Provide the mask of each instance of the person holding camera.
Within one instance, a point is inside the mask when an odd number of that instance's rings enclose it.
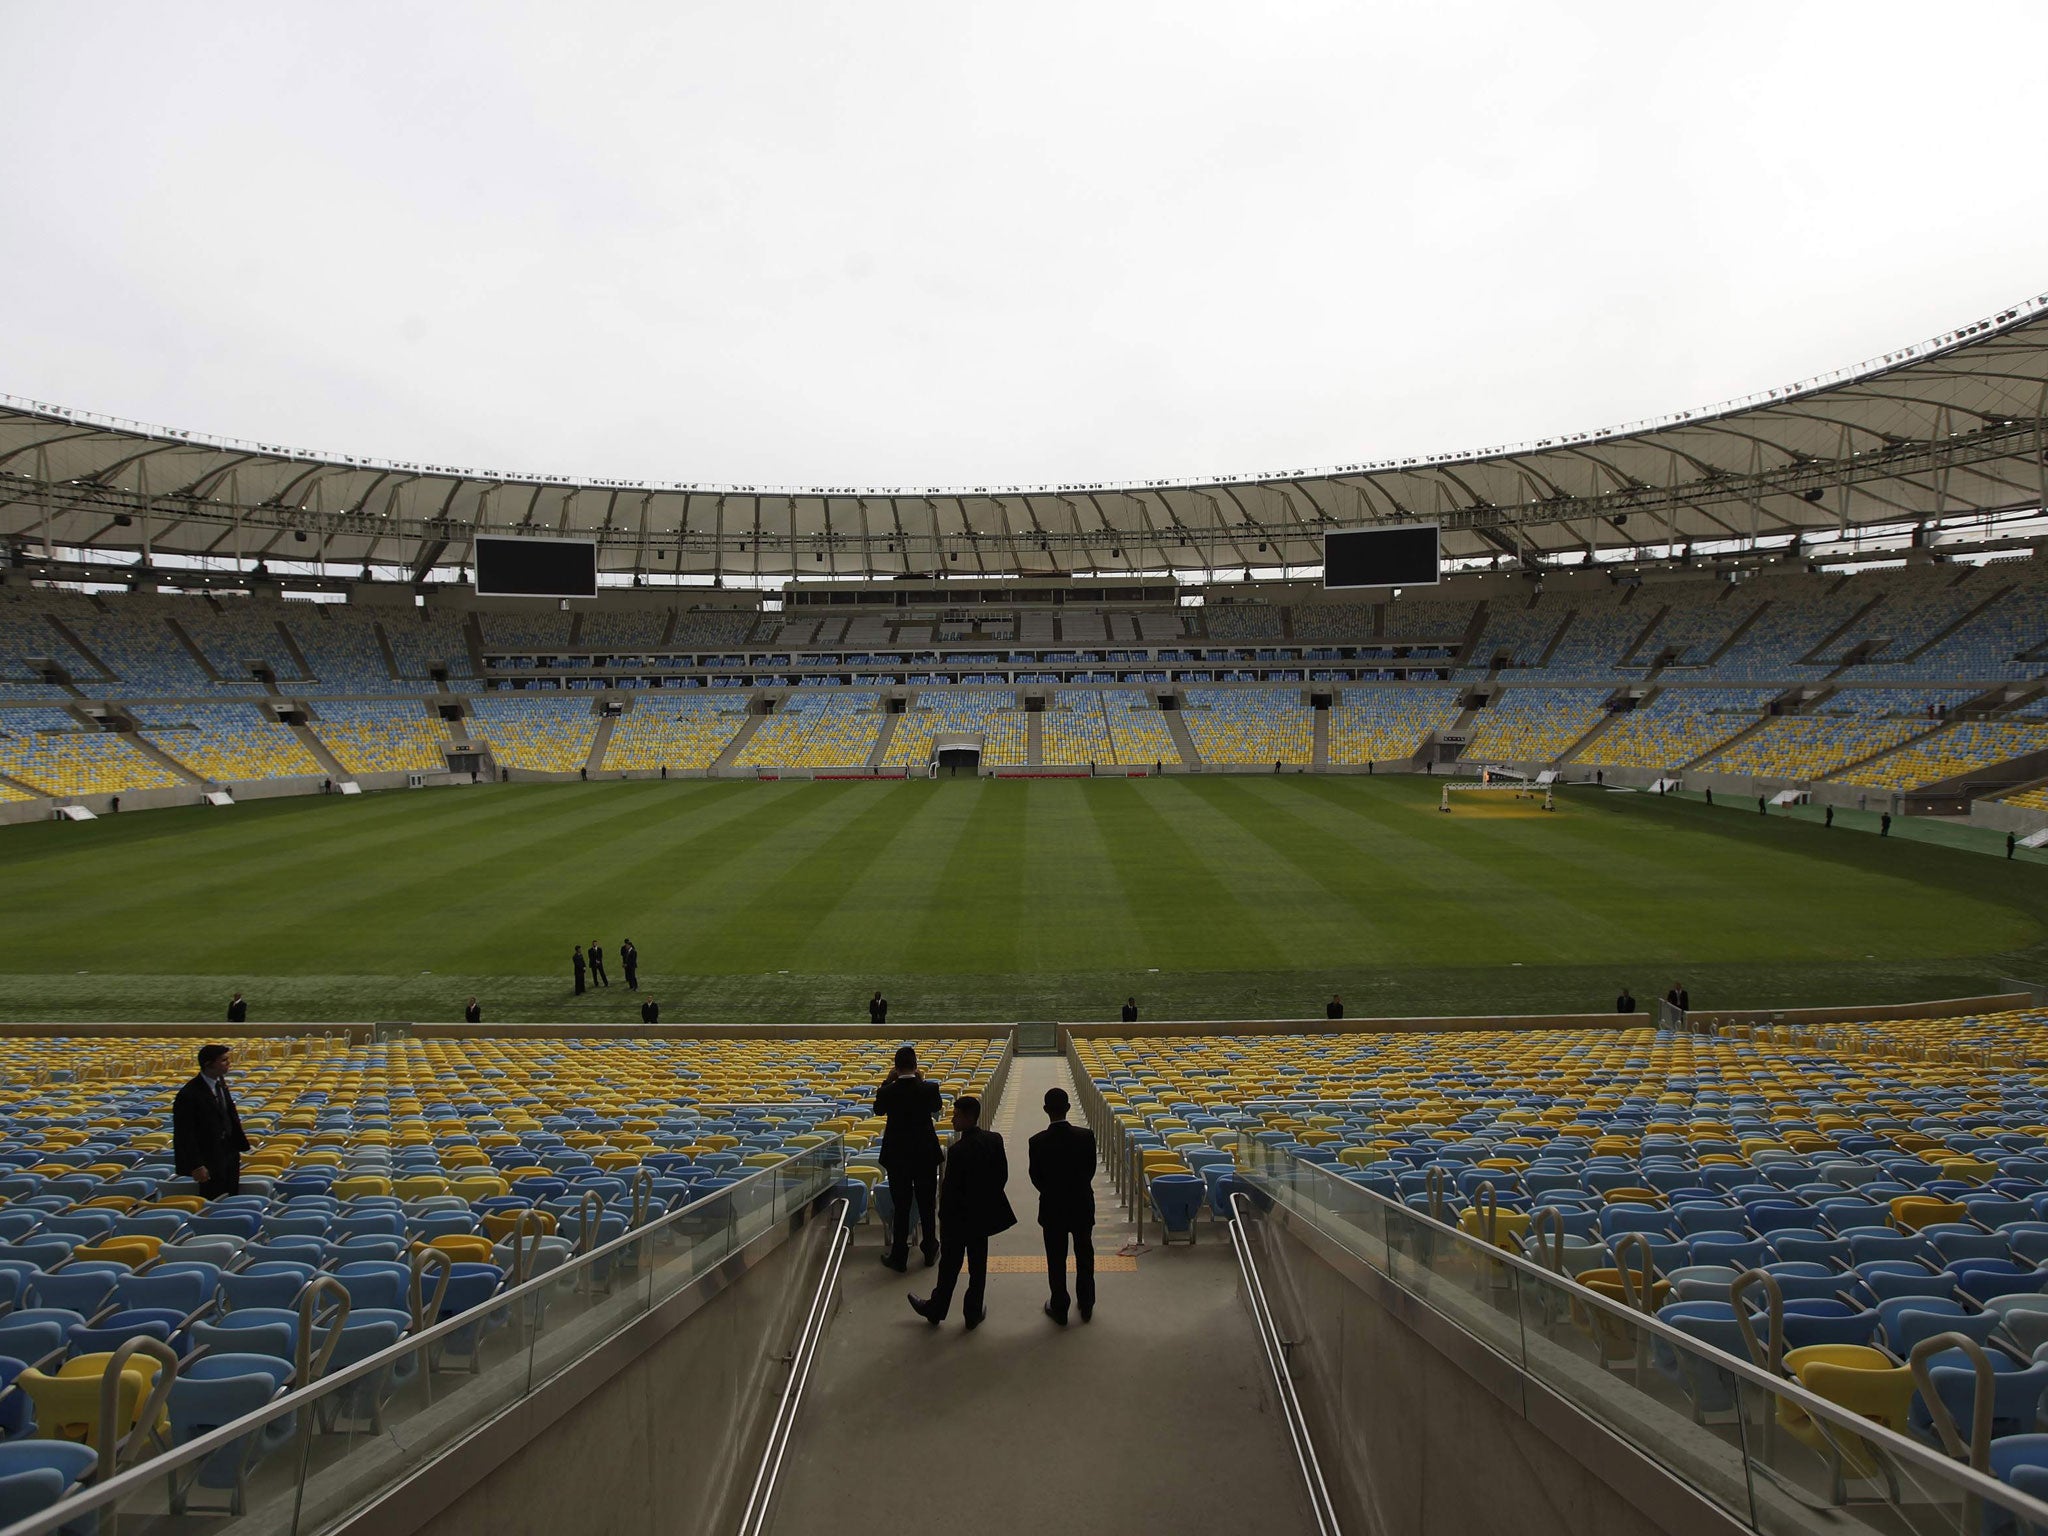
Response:
[[[920,1227],[920,1245],[926,1268],[934,1264],[939,1248],[936,1214],[937,1176],[942,1154],[935,1123],[943,1103],[938,1085],[925,1079],[918,1067],[914,1048],[906,1044],[896,1050],[892,1067],[876,1093],[872,1113],[886,1120],[878,1158],[888,1178],[893,1209],[892,1246],[880,1257],[883,1264],[899,1272],[906,1272],[911,1208],[915,1204]]]

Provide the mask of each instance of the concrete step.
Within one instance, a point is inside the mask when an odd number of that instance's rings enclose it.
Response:
[[[711,771],[715,772],[729,768],[733,765],[752,737],[771,716],[756,714],[749,714],[732,740],[711,766]]]

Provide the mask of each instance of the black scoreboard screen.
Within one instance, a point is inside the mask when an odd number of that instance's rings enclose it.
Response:
[[[1326,533],[1324,537],[1324,585],[1326,589],[1425,586],[1441,582],[1439,525],[1424,524]]]
[[[596,547],[594,541],[547,538],[477,537],[475,546],[476,592],[484,596],[529,596],[567,598],[589,598],[597,595]]]

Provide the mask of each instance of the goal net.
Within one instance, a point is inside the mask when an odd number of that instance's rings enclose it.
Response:
[[[1468,794],[1498,798],[1507,797],[1520,800],[1540,801],[1543,811],[1555,810],[1553,789],[1550,785],[1518,780],[1491,779],[1484,781],[1448,781],[1443,786],[1439,809],[1447,813],[1452,810],[1452,794]]]

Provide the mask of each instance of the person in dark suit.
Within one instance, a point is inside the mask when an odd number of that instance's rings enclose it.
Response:
[[[1136,1022],[1138,1018],[1138,1010],[1134,996],[1127,998],[1121,1010],[1121,1022]]]
[[[473,995],[468,999],[464,1012],[464,1023],[475,1024],[482,1022],[482,1011],[477,998]]]
[[[1326,1018],[1332,1020],[1340,1020],[1344,1018],[1344,1007],[1340,995],[1334,994],[1325,1009]]]
[[[878,988],[869,1000],[868,1008],[871,1024],[878,1027],[885,1024],[889,1004]]]
[[[1637,1002],[1629,988],[1624,986],[1616,1000],[1614,1009],[1615,1013],[1631,1014],[1637,1011]]]
[[[1001,1135],[979,1127],[980,1100],[964,1094],[954,1100],[952,1122],[956,1136],[946,1156],[944,1177],[939,1194],[940,1252],[937,1284],[928,1298],[909,1297],[912,1309],[934,1327],[943,1322],[964,1260],[969,1282],[963,1300],[963,1321],[970,1332],[983,1321],[989,1238],[1014,1226],[1017,1220],[1005,1194],[1009,1168]]]
[[[659,1022],[660,1012],[660,1005],[658,1001],[650,997],[643,1001],[641,1009],[641,1019],[644,1024],[654,1024]]]
[[[604,964],[603,950],[597,941],[592,941],[588,949],[588,956],[592,983],[608,987],[609,983]]]
[[[247,1004],[241,991],[235,991],[232,996],[227,1009],[227,1022],[236,1023],[247,1022]]]
[[[1083,1323],[1091,1320],[1095,1297],[1091,1233],[1095,1217],[1093,1179],[1097,1164],[1096,1140],[1092,1130],[1072,1126],[1068,1120],[1071,1099],[1065,1090],[1056,1086],[1046,1091],[1042,1105],[1051,1123],[1028,1141],[1029,1178],[1040,1194],[1038,1218],[1045,1244],[1050,1297],[1042,1310],[1060,1326],[1067,1325],[1070,1300],[1065,1272],[1070,1238],[1075,1261],[1074,1297]]]
[[[638,951],[628,937],[622,941],[619,952],[627,987],[632,990],[638,991],[637,974]]]
[[[574,995],[583,995],[586,990],[586,962],[581,945],[574,947],[572,960],[574,975]]]
[[[921,1076],[913,1047],[905,1044],[896,1051],[891,1070],[876,1092],[872,1113],[886,1119],[878,1160],[888,1177],[893,1210],[892,1246],[881,1257],[881,1263],[900,1272],[907,1270],[908,1242],[911,1213],[915,1204],[920,1228],[920,1247],[927,1268],[938,1256],[937,1176],[942,1154],[934,1122],[943,1104],[939,1086]]]
[[[1881,813],[1880,824],[1880,836],[1888,838],[1892,820],[1889,810]]]
[[[179,1175],[193,1179],[202,1196],[209,1200],[238,1193],[240,1156],[252,1146],[245,1135],[227,1083],[231,1062],[231,1048],[220,1043],[201,1047],[198,1053],[199,1073],[179,1089],[172,1106],[174,1169]]]

